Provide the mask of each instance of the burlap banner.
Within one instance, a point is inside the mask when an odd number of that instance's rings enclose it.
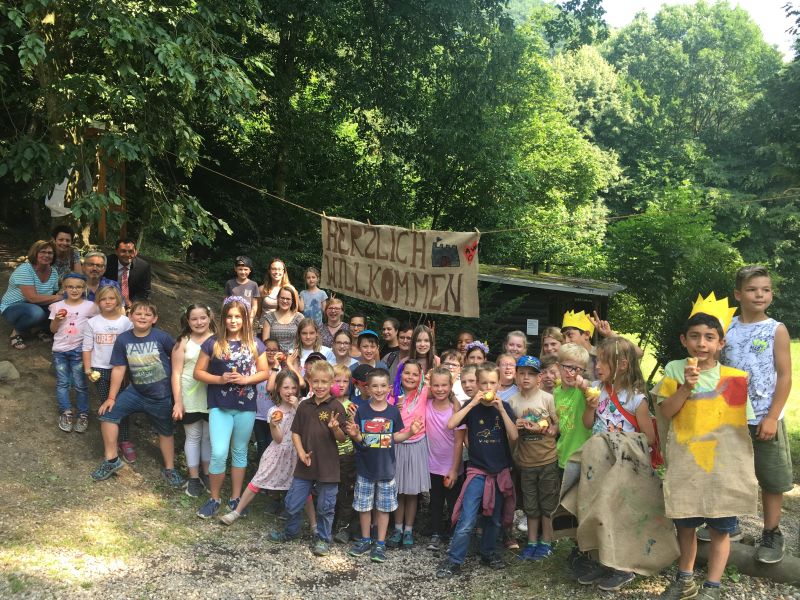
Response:
[[[438,313],[469,317],[479,317],[479,304],[477,290],[479,232],[418,231],[383,225],[371,225],[340,218],[322,217],[322,243],[323,247],[322,286],[348,295],[380,304],[421,313]]]

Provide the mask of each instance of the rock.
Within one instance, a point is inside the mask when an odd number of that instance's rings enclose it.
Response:
[[[10,361],[0,361],[0,381],[11,381],[20,379],[20,374],[14,366]]]

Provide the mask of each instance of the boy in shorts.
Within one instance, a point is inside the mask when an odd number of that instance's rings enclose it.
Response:
[[[371,370],[367,377],[370,399],[368,403],[358,407],[353,422],[347,422],[347,431],[356,446],[356,478],[353,507],[358,512],[361,530],[361,539],[354,542],[349,552],[350,556],[360,556],[370,552],[371,561],[381,563],[386,561],[385,539],[389,521],[389,514],[398,508],[397,487],[394,477],[396,466],[395,443],[403,442],[420,431],[422,424],[415,419],[408,431],[400,432],[405,427],[398,408],[387,403],[387,398],[390,390],[388,370],[381,368]],[[377,539],[373,546],[370,534],[373,507],[376,511]]]
[[[173,405],[171,383],[171,355],[175,342],[166,332],[154,326],[158,319],[157,307],[148,300],[139,300],[131,304],[130,319],[134,328],[119,335],[115,341],[110,361],[112,368],[108,398],[99,408],[105,460],[91,475],[96,482],[107,479],[122,467],[123,463],[118,454],[119,422],[134,412],[144,412],[159,435],[159,444],[164,463],[161,476],[173,487],[182,487],[185,481],[174,467],[174,440]],[[126,370],[130,377],[130,384],[120,393]]]

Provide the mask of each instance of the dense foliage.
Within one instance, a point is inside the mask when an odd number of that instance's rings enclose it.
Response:
[[[198,163],[314,210],[376,222],[446,229],[526,229],[484,237],[482,261],[529,267],[540,265],[567,274],[613,278],[629,287],[613,308],[619,325],[653,343],[662,361],[672,354],[675,328],[697,290],[728,292],[731,271],[744,260],[768,262],[780,281],[775,311],[795,331],[800,323],[800,206],[800,119],[795,105],[800,94],[800,60],[784,61],[744,10],[725,3],[666,6],[652,19],[642,13],[620,31],[608,31],[599,0],[570,0],[556,4],[539,0],[334,1],[169,1],[10,0],[0,5],[0,220],[46,225],[41,198],[69,173],[72,182],[67,202],[94,242],[100,211],[121,202],[123,171],[127,213],[110,212],[112,232],[126,213],[130,230],[162,246],[212,260],[255,247],[278,248],[287,256],[317,256],[319,223],[313,216],[198,167]],[[99,160],[108,167],[108,189],[86,192],[82,179],[96,177]]]

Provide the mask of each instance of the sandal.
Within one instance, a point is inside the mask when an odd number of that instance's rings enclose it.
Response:
[[[17,334],[9,337],[11,347],[17,350],[23,350],[27,347],[21,335]]]

